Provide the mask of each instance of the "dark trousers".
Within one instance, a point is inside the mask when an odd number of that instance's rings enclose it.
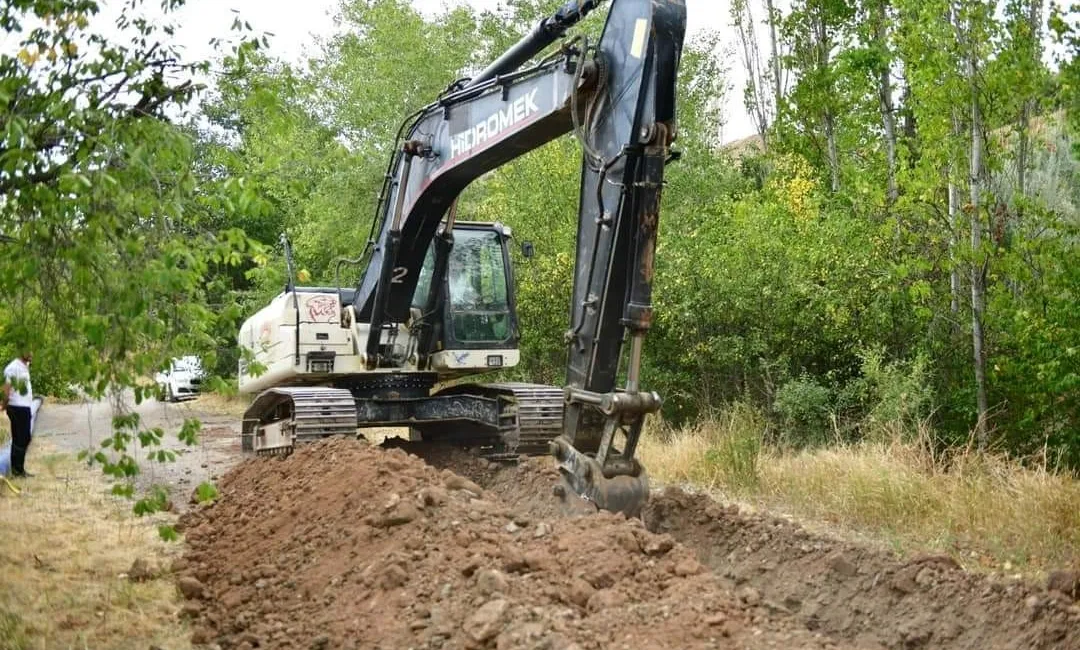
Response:
[[[28,407],[10,406],[6,410],[11,424],[12,440],[11,463],[11,472],[13,476],[19,476],[25,474],[24,464],[27,451],[31,443],[31,409]]]

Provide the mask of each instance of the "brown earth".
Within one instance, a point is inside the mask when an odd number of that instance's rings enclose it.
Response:
[[[784,520],[743,513],[705,497],[670,488],[654,496],[641,522],[561,504],[550,495],[557,476],[549,459],[526,459],[516,466],[496,465],[458,450],[431,448],[416,450],[424,459],[351,441],[333,440],[305,447],[286,459],[260,458],[243,462],[220,481],[220,502],[184,517],[190,551],[177,567],[178,584],[190,597],[186,610],[196,621],[194,641],[229,648],[792,648],[1080,649],[1080,607],[1074,574],[1059,574],[1051,590],[964,573],[948,559],[935,557],[904,562],[882,553],[810,534]]]
[[[810,533],[785,519],[743,512],[736,506],[719,504],[710,497],[670,487],[653,495],[642,517],[648,531],[669,535],[694,551],[698,560],[713,570],[723,586],[757,608],[798,621],[805,628],[863,648],[1016,649],[1080,649],[1080,645],[1080,579],[1076,572],[1061,571],[1051,575],[1046,590],[1018,580],[1004,581],[963,571],[947,556],[923,556],[904,561],[886,553]],[[427,462],[461,472],[519,510],[548,516],[558,511],[549,495],[557,474],[548,459],[526,459],[516,467],[494,466],[460,451],[442,451],[436,448],[418,451]]]
[[[183,520],[190,551],[176,568],[180,588],[189,597],[188,613],[197,618],[193,641],[229,648],[581,648],[821,648],[849,646],[828,642],[793,621],[772,620],[763,612],[747,608],[671,536],[649,534],[640,521],[610,515],[544,520],[504,504],[497,496],[459,475],[435,468],[400,450],[386,450],[340,439],[305,446],[285,459],[259,458],[243,463],[222,479],[218,504],[189,514]]]
[[[699,560],[708,566],[730,587],[746,586],[759,592],[763,602],[786,612],[809,629],[823,631],[831,638],[852,641],[865,648],[1006,649],[1080,649],[1080,606],[1061,591],[1038,588],[1020,581],[1004,581],[963,571],[949,556],[929,555],[903,561],[882,552],[810,534],[797,525],[780,518],[743,513],[735,506],[721,506],[706,495],[692,495],[678,489],[667,489],[652,499],[642,518],[649,529],[670,534],[695,551]]]

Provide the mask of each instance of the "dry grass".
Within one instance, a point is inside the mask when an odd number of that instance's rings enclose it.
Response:
[[[251,402],[250,397],[245,395],[227,395],[215,392],[206,392],[198,395],[191,403],[200,410],[213,414],[231,416],[240,418]]]
[[[136,519],[131,512],[131,503],[108,495],[106,481],[93,469],[88,469],[70,456],[49,453],[40,448],[31,454],[37,476],[17,483],[23,492],[16,496],[0,485],[0,650],[111,648],[144,650],[154,644],[165,649],[190,648],[189,632],[177,617],[180,602],[173,583],[166,577],[138,583],[128,581],[125,574],[135,559],[142,558],[154,567],[166,566],[182,548],[160,541],[155,525],[168,519]]]
[[[875,539],[901,552],[945,551],[969,568],[1026,573],[1035,576],[1055,567],[1080,565],[1080,481],[1047,471],[1031,469],[998,457],[961,454],[945,462],[930,455],[917,443],[868,443],[785,455],[761,445],[765,424],[751,409],[736,409],[714,420],[686,430],[661,432],[646,437],[639,454],[652,475],[664,482],[694,485],[754,506],[788,514],[818,525]]]

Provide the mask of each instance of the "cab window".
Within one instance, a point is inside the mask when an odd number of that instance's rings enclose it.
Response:
[[[480,231],[464,230],[455,232],[455,243],[451,254],[448,272],[450,296],[451,325],[455,339],[462,343],[501,342],[510,338],[510,314],[506,273],[501,235],[493,231]]]

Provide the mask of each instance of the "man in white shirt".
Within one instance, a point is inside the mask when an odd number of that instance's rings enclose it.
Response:
[[[9,363],[4,370],[3,405],[11,424],[12,443],[11,456],[11,472],[13,477],[27,477],[33,476],[25,471],[24,461],[31,441],[31,430],[33,395],[29,368],[32,358],[32,352],[24,351],[20,356]]]

